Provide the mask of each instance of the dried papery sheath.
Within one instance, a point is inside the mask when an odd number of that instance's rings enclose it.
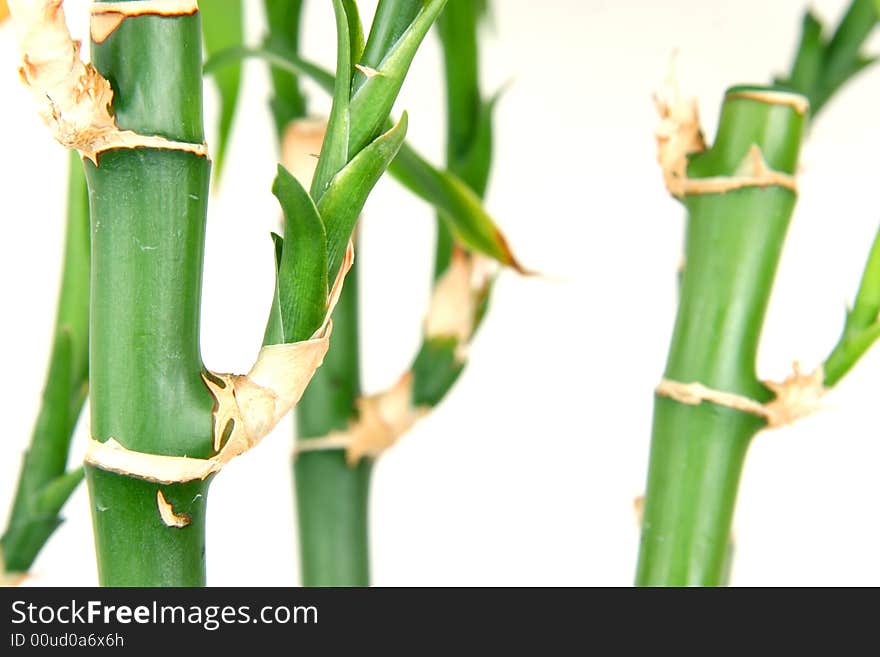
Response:
[[[776,90],[740,90],[728,94],[727,98],[732,100],[740,98],[754,100],[768,104],[775,104],[788,106],[792,108],[801,115],[805,115],[809,111],[810,107],[808,99],[799,93],[794,93]]]
[[[327,125],[326,120],[314,118],[293,120],[288,124],[283,133],[281,147],[281,161],[285,168],[296,177],[305,189],[310,188],[321,150]]]
[[[662,88],[654,96],[655,107],[661,120],[655,132],[658,150],[658,159],[666,186],[670,193],[679,197],[684,193],[683,185],[687,179],[687,157],[692,154],[702,152],[707,148],[700,124],[698,106],[695,98],[684,99],[671,69],[669,74]]]
[[[395,385],[379,394],[359,398],[356,403],[358,414],[357,418],[350,421],[348,428],[344,431],[333,432],[323,437],[299,441],[295,449],[295,453],[339,449],[345,449],[348,466],[354,466],[364,457],[375,459],[392,446],[414,426],[416,422],[430,411],[428,407],[416,408],[412,407],[412,373],[406,373]]]
[[[658,158],[667,190],[674,196],[682,198],[686,195],[719,194],[747,187],[759,187],[778,186],[797,192],[796,179],[792,174],[773,170],[766,162],[759,146],[754,143],[733,175],[702,178],[694,178],[687,176],[688,157],[705,151],[706,146],[701,128],[695,99],[683,99],[674,78],[670,76],[663,89],[655,95],[655,105],[660,117],[660,122],[655,134],[658,147]],[[725,97],[729,100],[745,99],[772,105],[788,106],[801,115],[807,114],[809,104],[806,98],[798,94],[772,90],[739,90],[730,93]]]
[[[460,249],[455,249],[448,267],[435,284],[428,313],[425,320],[425,337],[429,339],[434,338],[456,338],[460,349],[458,354],[460,362],[464,360],[466,347],[473,333],[480,303],[497,268],[492,260],[477,254],[469,254]]]
[[[354,257],[353,244],[349,242],[344,261],[328,297],[327,312],[323,324],[309,340],[287,344],[268,345],[262,348],[254,365],[247,375],[208,373],[202,377],[215,400],[213,439],[215,456],[205,459],[144,453],[128,450],[112,438],[104,442],[91,440],[85,458],[85,463],[101,469],[157,483],[170,484],[204,479],[220,471],[226,463],[257,445],[297,402],[326,355],[332,330],[331,315],[341,293],[345,277],[352,265]]]
[[[726,176],[703,178],[684,178],[678,188],[682,195],[715,194],[720,194],[748,187],[760,187],[779,186],[797,193],[797,184],[795,176],[786,173],[773,170],[767,164],[759,147],[753,144],[750,148],[748,153],[732,176]]]
[[[766,420],[768,428],[776,428],[788,425],[812,413],[818,409],[825,390],[823,384],[824,374],[821,366],[809,375],[802,374],[796,363],[791,375],[781,382],[764,381],[764,385],[775,394],[774,400],[762,403],[742,395],[712,389],[698,382],[684,383],[663,379],[655,390],[658,395],[669,398],[684,404],[694,405],[707,402],[759,416]]]
[[[204,156],[208,155],[204,144],[190,144],[173,141],[157,136],[145,136],[129,131],[119,130],[111,113],[113,94],[110,84],[91,64],[84,63],[80,56],[80,42],[72,40],[66,22],[61,0],[11,0],[9,7],[18,36],[23,59],[20,71],[23,80],[31,90],[38,104],[40,115],[49,127],[54,138],[65,147],[74,149],[97,165],[97,154],[110,149],[145,147],[187,151]]]

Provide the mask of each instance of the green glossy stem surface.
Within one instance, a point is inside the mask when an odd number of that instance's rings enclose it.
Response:
[[[720,194],[687,195],[684,200],[688,213],[685,265],[681,283],[681,297],[664,378],[684,383],[699,382],[713,389],[740,394],[764,403],[772,396],[755,376],[755,358],[763,320],[783,242],[796,198],[794,192],[781,187],[749,187]],[[706,402],[695,406],[658,396],[656,401],[637,579],[638,585],[721,585],[738,483],[749,441],[764,424],[759,417]],[[758,145],[771,169],[794,173],[805,118],[789,106],[739,98],[725,99],[715,144],[710,150],[691,159],[687,172],[693,178],[734,175],[752,145]]]
[[[139,148],[101,153],[97,165],[86,163],[91,211],[92,261],[91,296],[91,432],[97,441],[113,438],[130,450],[205,458],[211,455],[213,398],[201,379],[203,369],[199,345],[200,296],[210,167],[208,159],[185,151]],[[194,482],[160,487],[176,513],[190,515],[191,523],[183,528],[165,526],[159,515],[156,484],[87,467],[100,578],[102,585],[197,586],[205,584],[204,510],[209,482]],[[93,44],[93,62],[114,87],[114,111],[120,128],[195,144],[203,143],[200,17],[196,15],[181,17],[142,16],[126,18],[102,44]]]

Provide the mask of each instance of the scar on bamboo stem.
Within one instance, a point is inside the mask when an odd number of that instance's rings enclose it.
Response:
[[[169,527],[182,528],[188,526],[191,522],[191,517],[186,514],[179,514],[175,512],[172,505],[167,499],[161,489],[157,489],[157,505],[159,514],[163,523]]]

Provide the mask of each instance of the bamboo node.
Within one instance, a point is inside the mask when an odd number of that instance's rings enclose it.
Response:
[[[655,132],[658,156],[665,185],[670,194],[680,199],[687,195],[710,194],[721,194],[743,188],[779,186],[797,193],[796,178],[792,175],[772,169],[765,160],[759,146],[753,144],[733,175],[702,178],[688,178],[687,171],[689,156],[706,151],[707,146],[700,125],[697,102],[695,98],[684,99],[675,76],[673,58],[665,81],[653,98],[660,122]],[[790,106],[803,115],[807,110],[808,104],[805,98],[797,94],[774,91],[742,91],[728,94],[727,99],[746,98],[763,102]]]
[[[345,449],[348,466],[353,467],[364,457],[376,458],[391,447],[423,417],[430,411],[426,408],[413,408],[412,403],[412,372],[407,372],[390,388],[375,395],[360,397],[356,402],[358,418],[350,420],[347,430],[334,432],[322,437],[297,441],[294,451],[294,456],[303,452]]]
[[[809,100],[804,96],[800,94],[778,90],[742,90],[733,92],[727,94],[726,99],[745,99],[760,102],[791,107],[796,112],[801,115],[805,115],[809,110]]]
[[[206,145],[172,141],[159,136],[140,135],[131,131],[120,131],[111,112],[113,92],[108,81],[90,64],[84,63],[80,56],[80,42],[73,40],[69,33],[61,0],[10,0],[9,7],[18,35],[22,56],[21,77],[36,99],[39,113],[56,140],[64,146],[78,151],[97,166],[97,156],[102,152],[113,149],[143,147],[187,151],[202,156],[207,156]]]
[[[809,415],[820,408],[822,398],[826,390],[824,386],[824,371],[821,365],[809,374],[802,374],[798,363],[793,363],[793,373],[781,382],[764,381],[764,385],[774,393],[774,399],[764,404],[743,395],[712,389],[698,382],[683,383],[663,378],[655,390],[656,394],[684,404],[697,405],[704,401],[761,417],[767,422],[768,428],[776,428],[788,425],[803,417]]]
[[[699,113],[696,98],[683,98],[675,74],[675,55],[671,58],[667,76],[662,86],[653,96],[654,104],[660,118],[660,122],[655,132],[657,143],[658,161],[661,167],[665,184],[671,194],[680,198],[684,195],[684,187],[687,177],[688,155],[706,151],[706,144],[700,124]]]
[[[203,479],[220,471],[229,461],[256,446],[298,401],[326,354],[332,329],[331,316],[341,293],[344,280],[353,263],[354,245],[349,242],[342,265],[328,297],[327,311],[323,322],[310,339],[294,343],[263,346],[255,363],[247,375],[206,373],[201,376],[215,400],[212,431],[214,456],[208,459],[145,453],[127,449],[112,437],[103,442],[91,438],[86,452],[85,463],[104,470],[161,484],[171,484]]]

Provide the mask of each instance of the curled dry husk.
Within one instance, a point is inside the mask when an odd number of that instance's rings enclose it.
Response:
[[[375,458],[396,443],[398,439],[410,430],[418,420],[429,412],[428,408],[413,408],[412,403],[412,372],[407,372],[390,388],[376,395],[360,397],[356,401],[358,416],[350,421],[347,430],[332,432],[324,437],[300,440],[297,444],[295,453],[336,449],[344,449],[346,453],[346,460],[349,466],[354,466],[364,457]]]
[[[416,422],[430,412],[429,407],[413,404],[413,372],[407,372],[390,388],[377,394],[361,397],[356,400],[357,417],[351,420],[346,430],[332,432],[326,436],[302,440],[297,443],[296,452],[345,449],[347,462],[351,467],[366,457],[375,459],[392,446],[414,426]],[[462,363],[466,357],[466,351],[474,330],[480,303],[496,270],[495,262],[481,255],[470,254],[457,247],[453,252],[449,266],[435,285],[424,329],[426,339],[454,338],[457,344],[456,357]]]
[[[142,135],[129,131],[119,130],[111,113],[113,94],[110,84],[91,64],[84,63],[80,56],[80,42],[72,39],[67,26],[61,0],[9,0],[9,7],[19,40],[23,60],[20,70],[22,78],[31,91],[38,105],[40,115],[48,126],[54,138],[65,147],[74,149],[97,165],[98,154],[109,149],[146,147],[189,151],[201,156],[208,156],[205,144],[191,144],[172,141],[156,135]]]
[[[297,403],[328,350],[332,324],[330,317],[340,295],[345,277],[353,263],[354,253],[353,245],[349,242],[344,261],[329,296],[327,312],[323,324],[309,340],[289,344],[271,345],[262,348],[256,362],[247,375],[207,373],[203,378],[215,399],[213,435],[215,456],[207,459],[150,454],[128,450],[112,437],[103,443],[91,438],[85,459],[86,463],[102,469],[158,483],[168,484],[203,479],[217,472],[231,460],[257,445]]]
[[[742,395],[712,389],[698,382],[683,383],[666,379],[662,379],[656,390],[657,394],[685,404],[697,405],[705,401],[765,418],[768,428],[776,428],[788,425],[814,412],[819,408],[826,389],[824,385],[824,371],[821,365],[809,374],[802,374],[796,362],[793,366],[793,373],[781,382],[764,381],[764,385],[774,393],[774,399],[766,403],[762,403]]]
[[[660,120],[656,133],[658,158],[667,190],[675,197],[682,198],[686,195],[707,194],[721,194],[741,188],[778,186],[797,192],[796,177],[771,169],[757,145],[753,144],[733,175],[704,178],[691,178],[687,176],[688,156],[706,151],[706,144],[700,124],[697,102],[694,98],[686,99],[682,96],[671,66],[670,72],[661,89],[653,97]],[[808,109],[808,100],[799,94],[768,90],[743,90],[729,93],[727,99],[743,98],[766,103],[790,106],[803,115]]]

